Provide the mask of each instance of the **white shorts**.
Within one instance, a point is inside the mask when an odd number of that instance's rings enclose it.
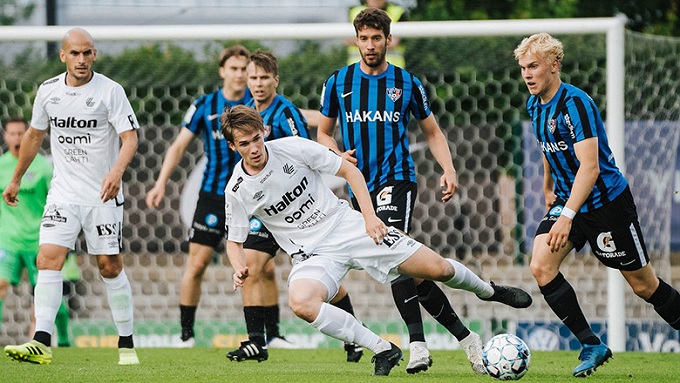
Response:
[[[123,206],[84,206],[65,203],[55,203],[48,201],[45,207],[40,230],[40,244],[52,244],[74,249],[79,234],[82,228],[86,241],[88,253],[92,255],[114,255],[119,254],[122,246],[122,230]]]
[[[365,222],[359,212],[351,211],[342,221],[310,254],[293,254],[293,267],[288,279],[288,283],[298,279],[313,279],[322,282],[328,289],[328,302],[334,297],[338,290],[342,280],[350,269],[364,270],[375,279],[382,283],[390,282],[398,276],[397,267],[423,245],[393,227],[389,227],[389,232],[381,245],[376,245],[373,239],[368,236],[365,231]]]

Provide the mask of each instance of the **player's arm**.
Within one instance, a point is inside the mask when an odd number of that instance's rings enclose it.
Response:
[[[47,131],[35,129],[31,126],[22,139],[19,154],[18,162],[16,166],[11,180],[3,192],[3,198],[8,205],[12,206],[16,206],[18,201],[17,197],[20,187],[21,180],[30,165],[38,152],[41,146]]]
[[[245,251],[244,253],[243,243],[227,240],[226,250],[228,259],[234,270],[233,279],[233,286],[235,291],[238,287],[242,287],[249,274],[246,264]]]
[[[174,142],[170,146],[164,157],[161,169],[153,188],[147,193],[146,200],[147,207],[157,208],[165,195],[165,190],[167,182],[181,160],[188,146],[195,136],[187,127],[182,127]]]
[[[137,150],[138,144],[138,136],[136,128],[122,132],[119,136],[122,142],[117,160],[113,167],[103,179],[100,194],[100,198],[103,202],[107,202],[117,196],[120,189],[123,176],[125,171],[132,160]]]
[[[354,149],[343,152],[341,152],[334,138],[335,123],[335,119],[322,115],[324,114],[319,113],[319,122],[317,132],[317,142],[327,147],[347,161],[356,166],[358,162],[354,156],[355,151]]]
[[[387,226],[377,216],[373,208],[369,192],[363,176],[360,170],[344,159],[336,175],[345,179],[350,186],[360,207],[361,212],[364,218],[366,227],[366,233],[374,240],[376,244],[380,244],[387,233]]]
[[[320,118],[321,114],[318,110],[310,109],[300,109],[301,114],[303,115],[306,121],[309,128],[317,128],[319,125]]]
[[[565,204],[564,209],[569,209],[575,212],[579,210],[590,194],[600,173],[598,157],[598,137],[591,137],[573,144],[576,156],[579,161],[579,169],[576,174],[569,198]],[[553,251],[557,251],[560,247],[566,246],[573,219],[565,216],[563,212],[553,226],[548,234],[547,242]]]
[[[440,186],[443,191],[442,201],[445,202],[451,199],[458,188],[457,174],[452,161],[451,153],[447,138],[444,135],[432,113],[427,117],[419,122],[425,136],[429,148],[436,160],[443,170],[443,174],[440,179]]]

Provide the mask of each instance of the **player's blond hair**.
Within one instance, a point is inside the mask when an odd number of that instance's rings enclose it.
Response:
[[[528,54],[546,58],[551,62],[556,59],[561,65],[564,55],[562,42],[547,33],[538,33],[525,38],[521,42],[514,51],[514,56],[517,61]]]

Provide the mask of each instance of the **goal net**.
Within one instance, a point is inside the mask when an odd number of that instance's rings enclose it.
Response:
[[[516,310],[478,300],[473,294],[445,289],[455,310],[486,339],[498,331],[517,331],[536,349],[573,348],[575,340],[564,331],[543,300],[528,268],[533,233],[543,212],[541,153],[533,139],[524,107],[528,94],[511,51],[527,33],[513,33],[492,28],[481,34],[474,23],[470,36],[427,35],[428,27],[403,38],[407,67],[425,83],[433,110],[451,146],[461,188],[452,202],[442,203],[438,194],[440,170],[415,122],[411,130],[412,151],[417,168],[419,188],[412,235],[446,257],[458,259],[487,280],[523,287],[535,297],[530,309]],[[158,211],[147,208],[143,199],[154,182],[167,149],[177,135],[183,114],[195,98],[220,87],[215,60],[222,48],[236,42],[209,38],[190,40],[165,37],[162,28],[143,42],[111,37],[96,40],[100,55],[94,68],[124,85],[141,125],[138,153],[125,175],[124,262],[132,284],[135,305],[136,341],[141,346],[171,346],[179,333],[179,292],[181,275],[186,261],[186,230],[181,211],[191,209],[192,191],[203,156],[200,139],[194,140],[168,184],[164,203]],[[671,256],[671,211],[678,144],[680,103],[678,56],[679,40],[625,32],[625,163],[652,262],[660,276],[678,288],[677,265]],[[273,51],[280,60],[280,91],[302,108],[318,109],[323,80],[347,61],[343,38],[352,36],[352,27],[319,24],[313,38],[281,40],[275,29],[244,25],[263,34],[238,41],[252,48],[262,46]],[[0,116],[22,115],[30,119],[32,100],[41,81],[63,71],[63,64],[43,54],[47,31],[35,30],[35,41],[0,41],[0,49],[6,53],[0,65]],[[206,272],[197,318],[197,342],[203,346],[234,347],[246,336],[240,294],[231,291],[231,269],[221,249]],[[86,255],[85,245],[79,242],[77,252],[82,273],[68,297],[72,316],[72,338],[76,346],[115,346],[116,337],[94,258]],[[606,37],[603,33],[552,33],[566,45],[562,79],[587,91],[608,119]],[[352,271],[345,280],[358,318],[378,332],[402,344],[409,342],[387,286],[373,281],[364,272]],[[569,256],[562,271],[575,288],[585,313],[599,333],[605,332],[607,311],[607,272],[586,250]],[[680,350],[677,334],[667,331],[652,308],[627,290],[625,298],[629,340],[628,349]],[[284,253],[276,256],[282,314],[282,333],[306,348],[339,346],[294,317],[288,308],[286,280],[291,262]],[[10,291],[0,329],[0,344],[25,341],[31,311],[31,289],[25,282]],[[458,344],[423,311],[430,348],[457,348]],[[665,338],[658,346],[645,346],[638,335],[658,333]]]

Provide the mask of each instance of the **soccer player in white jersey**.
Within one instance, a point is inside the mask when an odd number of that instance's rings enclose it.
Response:
[[[17,165],[10,183],[3,193],[4,201],[10,205],[19,203],[17,195],[22,177],[35,157],[49,128],[51,149],[54,162],[54,174],[40,230],[40,247],[37,260],[38,273],[35,295],[36,332],[32,340],[24,344],[5,346],[5,353],[16,360],[49,365],[52,361],[51,340],[55,317],[61,301],[63,284],[61,270],[69,250],[73,248],[81,229],[84,233],[89,253],[96,256],[99,270],[105,285],[112,314],[118,333],[119,365],[139,364],[133,343],[133,307],[130,283],[124,271],[120,254],[123,211],[122,176],[137,151],[139,124],[123,89],[119,84],[91,69],[97,54],[91,34],[81,28],[72,28],[64,35],[59,55],[66,66],[66,72],[42,83],[37,93],[33,108],[31,125],[22,142]]]
[[[363,269],[379,282],[386,283],[401,274],[441,282],[450,287],[471,291],[484,300],[498,301],[514,307],[522,306],[532,298],[524,291],[518,288],[488,284],[459,262],[444,258],[393,227],[388,227],[376,216],[363,175],[354,165],[318,143],[296,137],[288,137],[264,143],[265,127],[258,112],[245,106],[236,106],[220,115],[223,133],[231,148],[242,156],[225,190],[226,206],[227,255],[234,270],[234,288],[242,287],[248,275],[243,246],[250,230],[250,216],[257,217],[265,224],[281,247],[292,257],[293,267],[289,276],[289,306],[295,314],[325,334],[349,343],[355,343],[374,352],[375,375],[387,375],[402,358],[402,351],[396,346],[364,327],[354,316],[328,303],[336,294],[342,280],[350,269]],[[322,181],[321,173],[334,174],[344,178],[354,190],[361,212],[351,209],[347,202],[338,198]]]

